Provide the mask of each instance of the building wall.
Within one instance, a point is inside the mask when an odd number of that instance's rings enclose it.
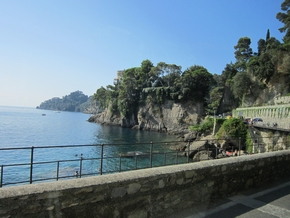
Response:
[[[72,218],[77,217],[128,217],[132,218],[153,217],[166,217],[167,214],[191,207],[198,202],[206,202],[211,199],[214,199],[235,194],[239,191],[255,187],[275,179],[290,175],[290,151],[282,151],[213,160],[187,164],[153,168],[93,177],[62,181],[2,188],[0,190],[0,217],[68,217]]]

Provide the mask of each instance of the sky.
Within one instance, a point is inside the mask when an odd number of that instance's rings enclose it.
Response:
[[[278,29],[284,25],[276,19],[276,14],[281,11],[282,0],[154,0],[42,0],[0,0],[0,106],[11,106],[36,107],[43,101],[56,97],[60,98],[78,90],[89,96],[94,94],[101,86],[113,85],[114,78],[116,78],[117,71],[140,66],[142,61],[148,59],[156,66],[160,61],[181,66],[183,71],[194,65],[204,66],[211,74],[221,74],[227,64],[235,62],[234,49],[239,39],[246,36],[250,38],[253,51],[257,51],[257,43],[259,39],[265,39],[268,28],[272,36],[282,42],[283,34]]]

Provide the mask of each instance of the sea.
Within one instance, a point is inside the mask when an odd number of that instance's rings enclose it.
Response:
[[[72,112],[45,110],[25,107],[18,107],[0,106],[0,187],[23,184],[66,179],[72,179],[89,176],[100,175],[119,172],[179,163],[183,163],[187,160],[171,150],[170,146],[177,144],[179,141],[175,136],[163,133],[129,129],[118,126],[110,126],[93,123],[87,121],[91,115],[77,112]]]

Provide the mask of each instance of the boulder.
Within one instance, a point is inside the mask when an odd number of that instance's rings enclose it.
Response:
[[[177,143],[176,145],[172,145],[168,148],[171,150],[180,151],[185,151],[188,145],[188,143],[180,142],[182,143]]]
[[[194,155],[193,160],[194,161],[201,161],[206,160],[213,159],[212,155],[212,151],[203,150],[198,152]]]
[[[215,139],[211,136],[207,136],[207,137],[202,138],[197,141],[195,141],[190,144],[190,149],[189,154],[188,154],[190,158],[193,158],[195,155],[196,154],[201,151],[207,151],[209,156],[213,158],[215,158],[219,152],[219,150],[215,143]]]
[[[192,141],[196,140],[197,136],[197,132],[193,131],[194,132],[190,132],[184,135],[184,141],[189,142],[187,141]]]

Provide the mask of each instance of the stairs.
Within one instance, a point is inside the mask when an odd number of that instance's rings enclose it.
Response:
[[[253,148],[252,153],[261,153],[265,152],[265,146],[262,139],[261,138],[261,137],[258,130],[253,126],[252,125],[248,125],[248,129],[252,140],[253,142]]]

